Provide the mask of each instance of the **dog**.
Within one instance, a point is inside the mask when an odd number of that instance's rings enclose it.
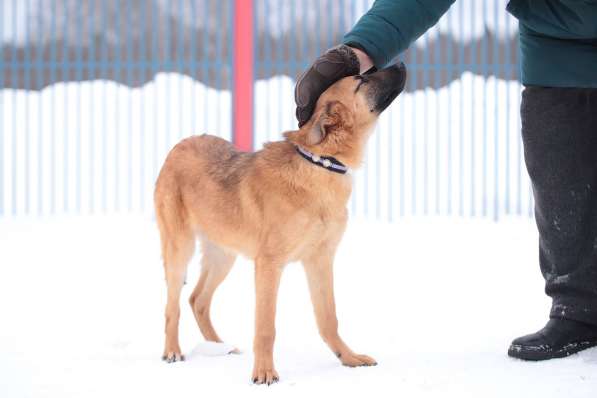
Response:
[[[155,208],[167,285],[167,301],[165,313],[165,345],[163,359],[169,362],[184,360],[179,344],[178,333],[180,292],[185,282],[187,265],[194,253],[196,242],[200,242],[202,255],[200,276],[189,301],[201,333],[207,341],[222,342],[210,321],[210,306],[215,289],[226,277],[239,254],[254,260],[256,297],[253,382],[257,384],[271,384],[280,378],[274,367],[273,352],[277,290],[284,265],[299,260],[304,266],[320,335],[343,365],[350,367],[376,365],[376,361],[371,357],[354,353],[339,336],[333,289],[333,263],[336,250],[347,224],[347,204],[351,191],[351,175],[345,171],[361,164],[367,141],[380,114],[403,91],[407,71],[402,63],[370,74],[346,77],[333,84],[320,96],[310,120],[298,130],[284,133],[285,140],[267,143],[262,150],[252,153],[238,151],[227,141],[209,134],[182,139],[169,153],[157,179],[154,195]]]

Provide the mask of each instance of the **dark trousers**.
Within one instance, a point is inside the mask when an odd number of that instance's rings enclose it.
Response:
[[[550,317],[571,319],[597,325],[597,89],[533,87],[525,87],[522,96],[521,115],[525,160],[532,183],[535,201],[535,216],[540,238],[539,246],[540,266],[546,285],[545,291],[553,300]]]

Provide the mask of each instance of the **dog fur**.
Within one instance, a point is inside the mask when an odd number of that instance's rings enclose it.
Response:
[[[285,133],[285,140],[266,144],[262,150],[252,153],[238,152],[228,141],[209,135],[195,136],[183,140],[170,151],[157,179],[154,198],[167,284],[167,294],[164,359],[170,362],[183,359],[178,339],[179,301],[188,263],[194,253],[197,240],[201,246],[201,273],[189,301],[200,331],[207,341],[221,341],[210,320],[210,306],[215,290],[228,274],[238,254],[254,259],[256,299],[253,382],[269,384],[278,380],[273,360],[273,346],[275,335],[276,298],[281,274],[285,263],[301,261],[306,273],[320,335],[343,364],[349,366],[376,365],[375,359],[354,353],[339,336],[334,300],[332,267],[334,256],[347,222],[347,205],[351,191],[351,175],[330,172],[303,159],[296,151],[297,144],[315,154],[334,157],[351,168],[359,167],[369,137],[380,112],[375,109],[375,100],[381,95],[383,78],[380,74],[380,83],[363,85],[362,77],[347,77],[334,84],[319,98],[312,119],[299,130]]]

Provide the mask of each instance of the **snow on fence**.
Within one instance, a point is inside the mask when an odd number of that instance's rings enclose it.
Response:
[[[152,186],[166,153],[180,138],[205,132],[232,139],[233,1],[154,1],[121,8],[109,1],[75,3],[58,0],[4,0],[0,8],[0,217],[9,217],[128,212],[152,214]],[[515,31],[512,18],[504,11],[505,1],[491,0],[480,2],[462,0],[403,57],[410,72],[407,90],[384,114],[370,142],[364,166],[355,172],[355,189],[349,207],[354,215],[392,221],[406,216],[447,215],[498,218],[508,215],[532,216],[532,198],[522,156],[519,119],[520,86],[517,82]],[[255,39],[253,148],[259,149],[265,141],[278,139],[283,131],[295,128],[293,98],[293,80],[319,52],[339,41],[340,37],[368,7],[368,1],[333,0],[314,2],[256,0],[254,18]],[[332,24],[321,22],[324,15],[336,15]],[[300,34],[319,29],[313,37]]]

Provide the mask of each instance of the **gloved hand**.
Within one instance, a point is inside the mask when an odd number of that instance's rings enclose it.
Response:
[[[346,45],[339,45],[328,50],[315,61],[312,66],[303,73],[299,78],[295,87],[296,117],[301,128],[311,117],[317,101],[320,95],[335,82],[345,77],[353,75],[358,75],[361,71],[370,69],[372,65],[371,61],[364,52],[350,47]]]

